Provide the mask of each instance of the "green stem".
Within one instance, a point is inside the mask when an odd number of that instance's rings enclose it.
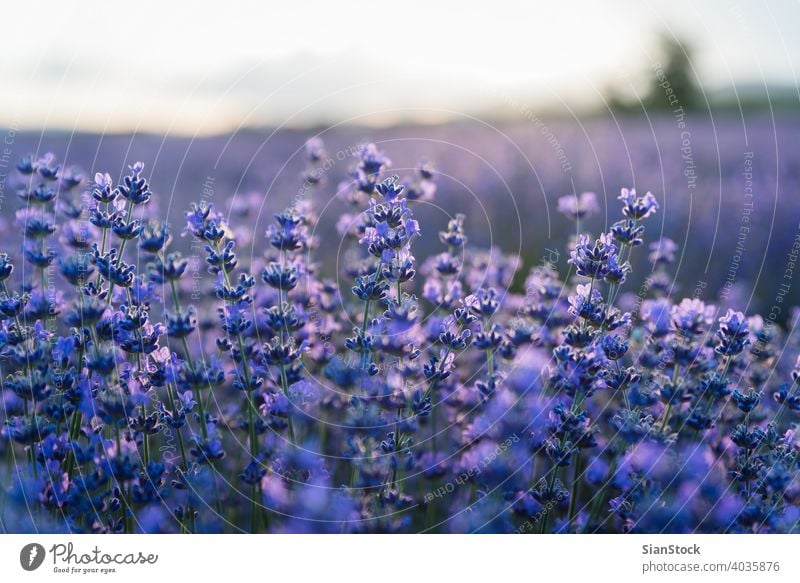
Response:
[[[559,465],[554,465],[551,471],[552,473],[548,484],[548,502],[553,502],[549,499],[552,495],[559,470]],[[553,508],[545,507],[540,528],[540,534],[546,534],[548,529],[549,517]]]
[[[120,245],[119,251],[116,262],[115,267],[119,268],[122,262],[124,252],[127,241],[126,239],[122,239]],[[132,200],[129,200],[126,209],[125,226],[127,227],[130,223],[134,207],[135,206]],[[107,300],[108,305],[111,304],[115,282],[112,280],[109,281],[109,288]]]
[[[371,301],[371,297],[365,300],[365,305],[363,315],[363,319],[361,327],[361,335],[362,339],[365,338],[369,320],[369,313]],[[364,351],[361,356],[361,366],[363,372],[371,362],[371,351]],[[382,272],[383,261],[379,260],[377,268],[373,277],[373,284],[377,284],[382,277]]]
[[[280,332],[281,345],[285,346],[288,341],[289,335],[285,321],[285,301],[288,291],[284,292],[283,288],[279,286],[279,314],[282,324]],[[280,362],[279,365],[282,389],[285,395],[290,402],[289,393],[289,386],[285,363]],[[290,411],[287,419],[290,443],[294,444],[296,441],[291,411]],[[283,249],[280,250],[280,262],[282,273],[285,268],[285,254]]]
[[[580,485],[582,460],[581,455],[579,450],[576,455],[573,479],[571,487],[568,517],[569,531],[571,532],[573,527],[577,506],[577,502],[580,492]]]

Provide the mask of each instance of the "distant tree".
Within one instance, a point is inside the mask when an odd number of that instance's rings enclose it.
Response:
[[[692,47],[683,41],[662,34],[659,44],[658,55],[655,61],[648,63],[646,68],[634,78],[631,84],[611,84],[604,90],[605,107],[612,112],[624,114],[642,113],[642,107],[648,111],[670,110],[680,106],[687,110],[699,107],[702,103],[701,89],[692,69]],[[639,91],[633,90],[634,85]]]
[[[667,36],[662,36],[660,51],[662,55],[660,59],[661,71],[650,70],[650,85],[644,102],[647,109],[673,109],[677,104],[686,109],[691,109],[698,106],[701,100],[701,92],[692,68],[692,49],[688,44]],[[667,92],[668,87],[673,93],[672,102]]]

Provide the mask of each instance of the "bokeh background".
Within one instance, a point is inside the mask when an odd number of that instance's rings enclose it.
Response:
[[[221,11],[211,2],[177,3],[42,2],[5,4],[0,42],[0,219],[8,229],[15,213],[13,163],[26,153],[56,152],[65,164],[118,175],[133,160],[143,160],[165,217],[179,229],[190,201],[209,197],[231,213],[247,209],[255,252],[273,212],[288,204],[302,186],[303,143],[314,134],[324,138],[330,160],[317,196],[323,241],[336,237],[335,220],[345,206],[335,195],[359,145],[371,140],[390,153],[398,175],[410,174],[422,159],[433,162],[439,174],[436,202],[419,209],[421,223],[433,234],[456,212],[466,213],[472,241],[519,253],[530,266],[551,248],[560,250],[576,226],[558,214],[556,200],[565,194],[596,191],[602,210],[579,226],[598,234],[607,224],[621,186],[653,191],[661,204],[657,235],[671,238],[681,246],[675,275],[681,294],[712,298],[750,313],[772,306],[800,223],[800,98],[796,73],[800,64],[800,5],[793,1],[759,2],[503,2],[475,6],[411,1],[402,3],[346,2],[261,3],[233,0]],[[437,248],[434,235],[420,240],[418,254]],[[800,302],[800,283],[789,291],[791,304]]]

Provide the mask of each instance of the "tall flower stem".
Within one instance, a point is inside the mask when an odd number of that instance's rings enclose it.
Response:
[[[579,449],[576,454],[572,484],[571,488],[568,515],[568,520],[569,530],[571,531],[574,523],[577,505],[577,500],[580,494],[580,483],[582,475],[582,459],[580,451]]]
[[[201,395],[198,395],[197,401],[198,405],[200,420],[200,426],[201,434],[204,440],[208,438],[206,423],[206,417],[205,406]],[[192,360],[191,354],[186,336],[181,336],[181,340],[187,365],[193,376],[196,374],[196,369]],[[171,279],[170,284],[175,309],[177,313],[181,313],[181,304],[175,280]]]
[[[288,334],[287,325],[285,321],[285,299],[289,292],[285,292],[282,285],[278,288],[279,298],[279,314],[282,325],[280,331],[281,345],[285,346],[288,341]],[[290,400],[288,379],[285,365],[282,360],[279,365],[282,389],[286,397]],[[295,444],[296,440],[294,427],[291,412],[287,419],[290,443]],[[281,270],[285,271],[285,253],[282,248],[280,251],[280,262]]]
[[[363,340],[366,336],[369,320],[371,298],[367,297],[364,308],[362,325],[361,326],[361,336]],[[379,260],[377,267],[372,279],[373,286],[378,284],[382,278],[382,273],[383,261]],[[368,367],[371,361],[372,356],[370,351],[365,350],[361,356],[361,365],[362,371]]]
[[[258,448],[256,431],[255,426],[255,420],[257,413],[251,392],[252,388],[249,366],[247,362],[247,358],[244,339],[241,332],[237,331],[235,335],[241,361],[241,365],[248,419],[248,429],[249,449],[251,461],[257,462],[258,458]],[[251,532],[256,532],[257,528],[258,484],[252,484],[251,491]],[[220,266],[226,287],[231,287],[230,277],[224,266]],[[222,250],[219,243],[216,245],[216,252],[222,255]]]
[[[135,205],[132,199],[129,199],[126,208],[125,226],[127,227],[130,223]],[[125,248],[126,247],[127,239],[122,239],[116,261],[115,267],[118,268],[121,266]],[[111,305],[115,283],[112,278],[109,282],[109,288],[107,300],[108,305]]]

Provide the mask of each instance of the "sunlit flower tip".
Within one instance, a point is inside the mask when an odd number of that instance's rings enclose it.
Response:
[[[128,200],[131,204],[140,205],[148,203],[152,197],[152,193],[146,180],[137,173],[130,176],[126,176],[123,180],[123,184],[117,187],[122,197]]]
[[[654,196],[649,191],[642,197],[637,197],[635,189],[631,189],[623,188],[618,198],[623,204],[623,214],[628,217],[635,220],[642,220],[649,217],[657,211],[659,206]]]
[[[101,189],[105,189],[110,187],[113,185],[111,175],[107,173],[96,172],[94,178],[94,183],[97,188]]]
[[[376,185],[375,189],[387,202],[391,202],[398,198],[402,193],[404,189],[403,185],[399,183],[399,177],[396,175],[385,180],[381,183]]]

